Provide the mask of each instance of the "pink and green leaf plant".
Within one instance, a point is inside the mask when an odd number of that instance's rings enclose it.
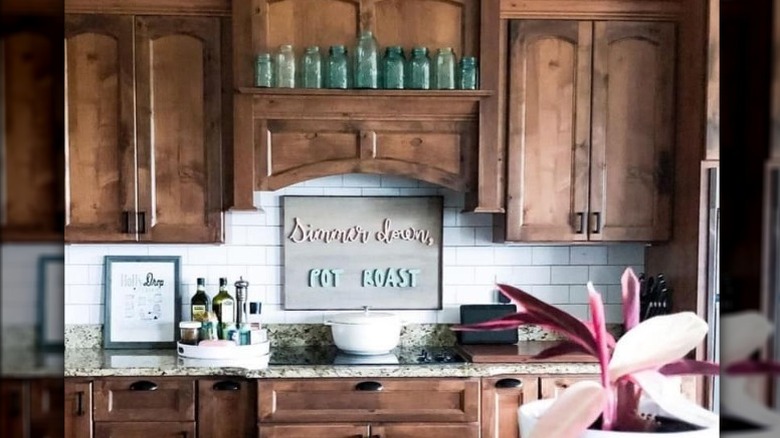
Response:
[[[601,416],[601,429],[628,432],[652,432],[655,426],[653,419],[640,413],[640,400],[643,393],[661,409],[686,422],[703,427],[711,427],[719,422],[717,415],[689,401],[677,391],[670,390],[673,386],[667,376],[690,374],[714,375],[719,373],[719,367],[716,363],[686,359],[687,355],[702,342],[708,331],[708,324],[692,311],[658,316],[639,322],[639,280],[629,267],[621,276],[624,334],[618,341],[607,331],[604,305],[600,294],[589,281],[587,287],[591,320],[583,321],[510,285],[498,284],[498,290],[518,306],[518,312],[496,319],[474,324],[453,326],[453,330],[466,331],[505,330],[528,324],[533,324],[562,335],[566,339],[534,357],[540,359],[576,352],[591,355],[597,359],[601,374],[600,382],[586,381],[579,382],[566,389],[538,421],[529,438],[577,438]]]

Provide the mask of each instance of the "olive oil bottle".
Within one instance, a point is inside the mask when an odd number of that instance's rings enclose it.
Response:
[[[205,290],[205,278],[197,278],[197,287],[195,295],[191,299],[190,309],[191,311],[191,319],[194,321],[206,321],[207,319],[209,309],[210,299]]]
[[[219,281],[219,293],[213,298],[212,305],[213,310],[216,314],[219,322],[219,335],[220,339],[231,340],[228,336],[227,331],[230,327],[235,326],[235,312],[236,308],[234,299],[229,293],[227,287],[227,278],[222,277]]]

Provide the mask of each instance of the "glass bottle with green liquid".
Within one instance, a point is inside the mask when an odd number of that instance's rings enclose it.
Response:
[[[230,332],[236,330],[235,319],[235,300],[229,293],[227,287],[227,278],[223,277],[219,279],[219,293],[213,298],[212,305],[213,310],[216,314],[219,322],[219,338],[225,340],[231,340]]]

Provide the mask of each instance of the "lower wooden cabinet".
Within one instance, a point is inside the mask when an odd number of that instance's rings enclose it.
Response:
[[[167,422],[186,422],[195,420],[195,383],[194,379],[168,377],[164,378],[156,377],[124,377],[120,378],[108,378],[96,380],[94,389],[95,405],[95,421],[125,422],[140,421]]]
[[[277,424],[269,425],[259,424],[259,438],[311,438],[315,437],[320,438],[366,438],[370,437],[370,429],[368,424]]]
[[[482,401],[481,424],[482,438],[519,438],[518,409],[522,404],[538,399],[538,378],[534,376],[523,376],[507,375],[487,378],[482,378],[481,403]]]
[[[266,438],[405,438],[417,438],[421,437],[432,438],[479,438],[479,423],[457,423],[449,424],[427,423],[385,423],[383,424],[287,424],[259,425],[259,438]]]
[[[479,423],[442,424],[422,423],[405,423],[389,424],[371,426],[370,438],[416,438],[420,437],[431,438],[479,438]]]
[[[218,379],[201,379],[197,382],[198,390],[198,405],[197,412],[198,438],[214,438],[227,437],[236,438],[257,436],[256,427],[257,384],[253,381],[224,378]]]
[[[17,438],[55,438],[63,436],[64,389],[62,379],[52,378],[30,379],[10,379],[2,378],[0,382],[0,437]]]
[[[196,422],[103,422],[95,424],[95,438],[196,438]]]
[[[92,433],[93,408],[92,399],[92,383],[89,381],[66,381],[64,395],[64,417],[65,437],[92,438]]]
[[[25,407],[29,398],[29,392],[26,384],[23,380],[9,379],[0,379],[0,436],[7,437],[26,437],[29,433],[27,413]]]

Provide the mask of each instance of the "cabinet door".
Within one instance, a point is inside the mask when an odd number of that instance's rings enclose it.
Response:
[[[524,376],[498,376],[482,379],[482,412],[481,425],[483,438],[519,438],[518,408],[523,404],[538,399],[538,381],[536,377]]]
[[[30,381],[30,424],[31,436],[38,438],[52,438],[63,437],[64,433],[64,383],[63,379],[35,379]]]
[[[64,418],[65,431],[64,438],[92,438],[92,386],[91,382],[71,382],[69,381],[65,383]]]
[[[508,155],[506,241],[570,241],[587,240],[585,222],[588,206],[590,130],[590,94],[592,25],[589,21],[511,21],[511,43],[509,85]]]
[[[198,412],[199,438],[216,438],[224,436],[237,437],[257,437],[256,424],[257,383],[233,379],[200,379],[198,383]]]
[[[587,380],[599,381],[599,376],[555,376],[551,377],[545,377],[540,379],[540,395],[542,399],[551,398],[555,398],[564,390],[578,381]]]
[[[593,110],[592,144],[592,175],[589,224],[590,240],[635,241],[665,240],[670,237],[674,132],[674,97],[675,25],[669,23],[596,22],[594,34]]]
[[[29,436],[28,408],[29,390],[24,381],[20,380],[2,378],[0,381],[0,436],[5,437],[25,437]]]
[[[66,47],[66,113],[67,117],[66,144],[66,216],[65,239],[72,242],[107,241],[132,241],[136,239],[134,216],[136,197],[133,57],[132,16],[71,15],[66,17],[65,27]]]
[[[139,423],[129,422],[125,423],[119,422],[95,423],[95,437],[100,438],[195,438],[196,426],[194,422],[143,422]]]
[[[94,400],[95,407],[94,416],[96,422],[137,422],[162,421],[166,422],[185,421],[195,421],[195,381],[186,378],[164,377],[151,378],[129,377],[100,379],[95,381]]]
[[[136,17],[136,61],[138,173],[139,193],[139,232],[141,240],[160,242],[222,242],[221,183],[221,134],[220,23],[218,18],[196,17],[144,17]]]
[[[315,437],[320,438],[362,438],[370,436],[369,425],[365,424],[291,424],[269,425],[261,424],[259,427],[259,438],[311,438]]]
[[[62,43],[60,31],[62,23],[37,17],[15,17],[4,14],[0,19],[0,119],[0,166],[2,166],[0,184],[0,238],[4,242],[60,241],[62,237],[64,193],[61,187],[63,168],[62,130],[57,124],[62,122],[62,100],[63,86],[58,74],[61,63],[59,52]]]
[[[416,438],[420,437],[433,438],[479,438],[479,423],[452,424],[408,423],[400,423],[394,424],[388,423],[381,425],[371,425],[371,433],[368,437],[375,438]]]

